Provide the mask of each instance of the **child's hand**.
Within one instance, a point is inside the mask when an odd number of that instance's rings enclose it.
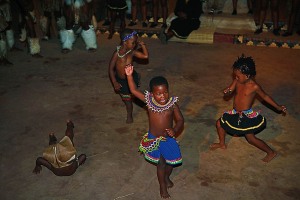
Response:
[[[227,88],[222,92],[226,95],[228,95],[232,93],[232,90],[229,88]]]
[[[133,66],[131,65],[127,65],[125,68],[125,72],[127,76],[132,75],[133,71]]]
[[[287,110],[287,108],[286,107],[282,105],[281,108],[282,113],[285,117]]]
[[[141,47],[146,45],[145,44],[143,41],[138,41],[138,45]]]
[[[120,91],[121,87],[122,87],[120,83],[116,81],[113,83],[114,90],[116,91]]]
[[[170,129],[168,128],[164,130],[166,131],[166,132],[169,137],[173,137],[174,139],[175,133],[174,131],[171,127]]]

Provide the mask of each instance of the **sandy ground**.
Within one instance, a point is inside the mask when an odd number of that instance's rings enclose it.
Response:
[[[60,53],[59,41],[55,39],[41,43],[43,58],[32,58],[26,51],[9,53],[9,59],[15,64],[9,67],[0,66],[0,129],[1,141],[0,150],[1,154],[0,181],[1,199],[6,200],[27,199],[46,199],[153,200],[160,199],[155,167],[144,160],[137,150],[141,137],[148,129],[147,115],[144,109],[134,105],[134,124],[125,124],[125,108],[118,95],[114,93],[109,80],[107,71],[109,60],[119,41],[118,36],[108,41],[106,33],[98,36],[99,51],[92,53],[87,52],[80,37],[76,42],[73,51],[65,55]],[[173,200],[224,199],[256,199],[290,200],[300,198],[299,162],[300,138],[299,134],[300,70],[300,50],[260,47],[226,44],[192,44],[171,42],[167,45],[161,45],[159,40],[145,38],[150,54],[149,62],[145,64],[134,63],[136,70],[141,73],[142,79],[141,90],[148,89],[148,82],[153,76],[164,75],[169,81],[171,94],[179,96],[179,103],[185,119],[185,128],[179,140],[184,162],[182,166],[175,168],[171,177],[175,184],[169,192]],[[215,121],[224,111],[232,107],[232,100],[226,101],[222,98],[222,91],[231,81],[231,67],[234,60],[243,53],[253,56],[257,65],[257,80],[270,95],[279,103],[287,106],[289,112],[285,117],[276,113],[258,101],[254,104],[254,109],[260,109],[269,122],[267,128],[258,135],[280,154],[273,161],[267,164],[260,161],[266,154],[247,143],[244,138],[227,137],[228,149],[209,151],[209,145],[217,140]],[[86,153],[89,157],[86,162],[72,177],[57,177],[44,167],[40,175],[32,174],[36,158],[41,155],[48,142],[48,134],[53,131],[60,139],[64,134],[67,119],[72,119],[75,125],[75,143],[78,153]]]

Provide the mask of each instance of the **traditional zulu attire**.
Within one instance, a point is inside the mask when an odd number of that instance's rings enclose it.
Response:
[[[175,138],[171,137],[163,137],[165,136],[156,137],[148,131],[143,137],[140,143],[139,147],[139,151],[143,153],[146,160],[152,163],[156,164],[159,162],[161,155],[165,159],[167,164],[177,166],[182,164],[182,158],[179,146]],[[145,93],[145,97],[148,109],[152,112],[163,112],[169,109],[173,109],[174,104],[178,101],[178,97],[171,97],[165,105],[161,105],[156,102],[151,94],[147,90]]]
[[[15,44],[14,35],[13,31],[9,25],[10,22],[11,24],[12,19],[11,10],[9,2],[9,0],[5,0],[7,1],[0,1],[0,59],[1,61],[7,58],[7,53],[14,45]]]
[[[65,27],[65,20],[62,16],[62,1],[60,0],[41,0],[41,8],[43,12],[44,16],[41,17],[40,20],[41,29],[45,35],[43,39],[48,40],[50,36],[50,27],[52,19],[52,13],[53,13],[59,30],[64,29]]]
[[[178,12],[182,12],[186,13],[187,17],[188,18],[184,19],[178,17],[172,20],[169,29],[174,33],[176,37],[183,39],[186,39],[193,30],[197,30],[200,26],[200,21],[199,19],[202,12],[202,1],[200,0],[190,0],[186,2],[186,0],[178,0],[176,4],[176,6],[174,12],[175,15],[178,16]]]
[[[43,158],[47,160],[50,163],[56,168],[59,168],[66,167],[72,164],[75,159],[77,159],[76,156],[76,150],[74,147],[72,142],[68,136],[64,136],[60,142],[56,144],[51,145],[44,150],[43,154]]]
[[[246,134],[252,133],[255,134],[263,130],[266,126],[266,119],[258,112],[256,112],[251,109],[243,111],[237,111],[234,109],[223,113],[225,114],[220,118],[220,122],[223,129],[230,134],[237,136],[243,136]]]
[[[23,27],[21,35],[21,41],[25,41],[27,39],[28,43],[29,49],[29,51],[31,55],[35,55],[40,53],[40,43],[39,39],[36,34],[36,32],[34,28],[34,24],[36,21],[33,2],[32,0],[10,0],[14,6],[16,6],[19,8],[15,8],[12,10],[16,9],[20,10],[20,12],[21,18],[26,20],[30,25],[28,26],[27,24],[27,30],[29,31],[26,31],[25,27]],[[27,33],[28,35],[28,39],[27,37]]]
[[[72,50],[73,44],[75,41],[75,34],[80,34],[84,41],[86,45],[86,50],[93,49],[97,49],[97,45],[95,29],[96,24],[95,22],[93,26],[91,23],[94,18],[93,14],[92,0],[64,0],[64,12],[66,20],[66,29],[60,30],[60,37],[62,45],[62,49]],[[82,9],[86,7],[88,9]]]

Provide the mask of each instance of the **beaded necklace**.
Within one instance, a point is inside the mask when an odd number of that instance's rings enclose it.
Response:
[[[148,108],[154,112],[157,112],[162,113],[162,112],[167,110],[173,106],[178,101],[178,97],[170,97],[167,103],[163,105],[160,104],[156,102],[154,98],[149,91],[145,91],[145,97],[146,103]]]
[[[122,46],[117,46],[117,54],[119,58],[123,58],[124,57],[132,51],[133,50],[128,50],[125,54],[121,55],[120,56],[119,51],[121,47]]]

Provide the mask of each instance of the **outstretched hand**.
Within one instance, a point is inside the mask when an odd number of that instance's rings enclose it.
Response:
[[[283,105],[281,107],[282,114],[285,116],[287,112],[287,108]]]
[[[125,67],[125,72],[127,76],[128,76],[132,75],[133,71],[133,66],[131,65],[129,65]]]
[[[224,95],[230,95],[232,92],[233,91],[229,88],[227,88],[223,91]]]

